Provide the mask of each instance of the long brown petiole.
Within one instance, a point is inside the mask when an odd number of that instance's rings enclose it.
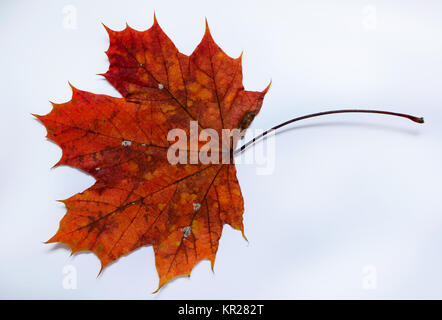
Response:
[[[382,114],[401,117],[406,118],[414,122],[419,123],[424,123],[424,119],[421,117],[416,117],[411,115],[399,113],[385,111],[375,110],[348,109],[342,110],[337,110],[321,112],[307,115],[299,117],[289,120],[274,127],[264,132],[246,143],[239,148],[234,151],[234,155],[242,152],[250,145],[254,143],[261,138],[265,136],[271,132],[276,130],[282,127],[295,122],[306,119],[325,115],[341,113],[369,113]]]

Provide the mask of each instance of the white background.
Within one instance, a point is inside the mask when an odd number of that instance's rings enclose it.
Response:
[[[104,1],[0,1],[1,72],[0,225],[0,298],[62,299],[97,298],[140,299],[191,298],[295,298],[442,298],[442,1],[206,1]],[[101,22],[113,29],[123,30],[126,22],[140,31],[151,27],[154,9],[163,29],[183,53],[190,55],[204,33],[204,17],[208,18],[214,40],[230,55],[236,57],[244,50],[243,67],[245,88],[261,91],[272,78],[273,84],[252,127],[264,129],[299,115],[336,108],[378,108],[424,116],[427,123],[420,125],[404,119],[374,115],[337,115],[308,120],[277,135],[275,171],[270,175],[256,175],[256,165],[239,165],[239,180],[245,200],[245,229],[249,242],[243,240],[240,233],[225,226],[213,274],[207,261],[197,264],[190,277],[175,280],[153,295],[158,283],[152,247],[144,247],[111,264],[98,279],[99,261],[92,253],[83,253],[72,256],[65,247],[42,244],[55,233],[66,209],[55,199],[64,199],[93,185],[93,178],[69,167],[50,168],[61,156],[60,148],[45,139],[46,129],[29,113],[46,114],[52,109],[48,100],[65,103],[71,96],[68,80],[81,90],[120,96],[105,80],[95,75],[107,71],[108,38]],[[77,272],[77,290],[63,289],[63,267],[73,265]],[[376,288],[364,289],[364,269],[368,266],[375,267]],[[76,28],[66,24],[66,4],[76,8]]]

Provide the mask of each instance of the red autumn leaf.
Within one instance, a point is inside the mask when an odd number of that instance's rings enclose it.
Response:
[[[203,259],[209,259],[213,267],[223,225],[227,224],[243,232],[243,201],[234,163],[221,163],[171,164],[167,159],[167,151],[173,142],[167,140],[170,129],[181,128],[189,135],[189,121],[198,121],[199,129],[212,128],[222,137],[221,129],[246,129],[259,111],[268,88],[261,92],[244,91],[242,80],[241,57],[234,59],[226,55],[213,40],[208,27],[201,42],[190,56],[180,53],[155,20],[153,26],[142,33],[127,26],[123,31],[108,30],[110,45],[107,54],[111,65],[104,76],[124,97],[118,98],[81,91],[72,87],[73,94],[70,102],[53,105],[52,111],[44,116],[37,116],[47,128],[47,137],[62,147],[63,155],[57,165],[66,165],[78,168],[94,176],[97,182],[90,188],[63,201],[68,209],[60,223],[59,230],[48,242],[60,242],[69,246],[73,253],[84,250],[93,251],[101,261],[102,269],[116,259],[142,246],[153,245],[159,278],[159,288],[176,276],[189,275],[194,265]],[[230,140],[230,149],[235,147]]]

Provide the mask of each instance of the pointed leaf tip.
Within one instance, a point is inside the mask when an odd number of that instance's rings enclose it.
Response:
[[[244,229],[241,230],[242,236],[245,240],[245,241],[249,242],[245,234]]]
[[[157,289],[150,294],[157,294],[163,285],[159,285]]]
[[[262,92],[262,93],[266,94],[269,90],[272,84],[272,78],[269,83],[266,87]]]
[[[105,264],[104,266],[102,262],[101,265],[101,266],[99,271],[96,277],[96,279],[98,279],[102,273],[105,267]]]
[[[70,81],[68,81],[68,84],[71,88],[73,92],[74,90],[74,93],[77,89],[77,87],[76,89]]]
[[[102,23],[102,25],[105,29],[109,35],[113,32],[115,32],[113,30],[108,27],[102,22],[101,25]]]
[[[208,23],[207,16],[205,19],[205,35],[212,37],[211,36],[211,34],[210,29]]]

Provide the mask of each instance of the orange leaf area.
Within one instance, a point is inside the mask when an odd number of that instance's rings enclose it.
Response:
[[[246,129],[259,111],[268,88],[261,92],[245,91],[242,82],[241,57],[234,59],[226,55],[214,41],[207,26],[203,39],[190,56],[180,53],[155,20],[153,26],[142,33],[127,26],[122,32],[106,29],[111,40],[107,53],[110,63],[109,70],[103,75],[121,94],[123,98],[118,98],[81,91],[73,87],[72,99],[67,103],[55,104],[49,114],[38,117],[47,129],[47,137],[61,147],[63,154],[57,165],[66,165],[80,169],[92,175],[97,181],[90,188],[63,201],[67,209],[57,232],[48,242],[60,242],[69,246],[73,253],[85,250],[94,252],[101,261],[102,268],[122,256],[142,246],[153,245],[156,264],[160,279],[158,289],[175,277],[190,274],[193,267],[204,258],[210,260],[213,267],[224,223],[243,232],[243,217],[244,205],[234,163],[199,163],[171,164],[167,158],[167,152],[172,143],[167,137],[169,131],[178,128],[189,134],[189,121],[197,121],[200,129],[210,128],[221,134],[222,129]]]

